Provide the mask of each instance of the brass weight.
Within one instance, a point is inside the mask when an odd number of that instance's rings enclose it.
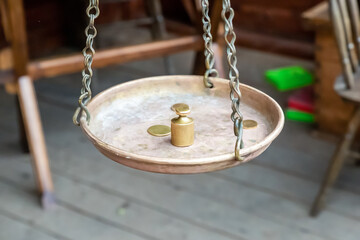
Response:
[[[191,113],[190,112],[190,107],[186,104],[174,104],[173,108],[178,116],[178,117],[172,119],[171,122],[171,142],[174,146],[183,147],[189,146],[193,144],[194,142],[194,122],[192,118],[186,116]]]
[[[171,106],[171,110],[175,112],[175,109],[178,107],[180,107],[184,105],[188,105],[184,103],[178,103],[176,104],[175,104]]]

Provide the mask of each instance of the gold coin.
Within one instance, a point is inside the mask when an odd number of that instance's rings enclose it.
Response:
[[[255,120],[244,120],[243,123],[243,128],[245,129],[249,129],[256,128],[258,124]]]
[[[171,128],[169,126],[161,125],[156,125],[149,127],[147,130],[147,132],[151,135],[159,137],[166,136],[170,134],[171,132]]]

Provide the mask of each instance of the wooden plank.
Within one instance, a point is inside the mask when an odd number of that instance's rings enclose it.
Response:
[[[105,50],[101,50],[97,52],[94,58],[93,67],[95,68],[99,68],[115,64],[120,64],[132,61],[141,60],[172,54],[188,50],[200,50],[203,46],[203,41],[200,36],[188,36],[175,39],[159,41],[132,46],[116,48]],[[28,70],[30,75],[35,79],[43,77],[52,77],[61,74],[72,73],[80,71],[83,69],[83,56],[79,54],[52,59],[35,61],[30,63]]]
[[[0,239],[17,240],[31,239],[42,240],[55,240],[60,238],[55,237],[50,234],[45,233],[33,228],[32,227],[7,216],[0,210]]]
[[[301,8],[305,8],[317,3],[320,0],[315,0],[299,1],[279,0],[273,3],[266,0],[242,0],[241,3],[242,4],[246,4],[261,5],[267,7],[286,8],[292,8],[296,9]],[[238,4],[233,4],[236,5]]]
[[[249,181],[235,182],[229,181],[216,173],[213,173],[206,177],[197,175],[184,179],[178,176],[171,176],[155,175],[147,176],[149,180],[160,182],[166,182],[184,190],[209,198],[216,199],[220,202],[231,205],[235,208],[239,208],[246,209],[253,214],[279,223],[285,226],[296,229],[300,227],[305,230],[310,234],[327,239],[348,238],[354,238],[355,234],[352,233],[344,237],[344,231],[350,231],[352,227],[350,228],[341,229],[343,225],[331,230],[327,229],[329,225],[335,225],[340,221],[344,221],[351,225],[356,226],[357,222],[338,215],[331,212],[326,212],[322,218],[314,222],[309,223],[306,209],[306,205],[297,201],[292,201],[267,191],[259,191],[259,187],[252,185]],[[141,177],[139,173],[136,176]],[[294,231],[295,236],[298,234]],[[238,171],[239,175],[242,173]],[[210,185],[207,187],[203,186]]]
[[[61,200],[61,203],[78,209],[91,216],[108,221],[115,225],[121,225],[133,230],[142,232],[144,234],[150,235],[155,238],[164,240],[173,239],[201,239],[205,238],[210,240],[227,239],[234,239],[211,229],[202,228],[181,219],[173,216],[140,204],[134,199],[121,197],[111,192],[85,185],[70,179],[56,175],[55,179],[57,188],[60,189],[57,193],[58,199]]]
[[[223,174],[231,179],[242,181],[251,179],[253,184],[258,186],[266,190],[271,191],[290,199],[296,199],[309,204],[311,203],[315,194],[318,189],[318,183],[310,181],[288,174],[285,172],[277,172],[271,169],[265,167],[249,164],[248,166],[249,170],[240,174],[235,169],[231,169]],[[331,195],[328,202],[329,208],[333,212],[356,219],[359,219],[360,215],[360,209],[358,210],[354,209],[355,202],[359,202],[359,196],[354,193],[337,189],[339,191],[334,191],[335,193]],[[256,174],[256,178],[251,178],[251,174]]]
[[[252,31],[258,34],[271,35],[275,38],[283,38],[290,41],[291,39],[301,41],[305,43],[311,43],[312,36],[312,32],[306,32],[303,28],[300,17],[301,14],[306,8],[289,9],[282,6],[278,7],[272,5],[268,6],[264,4],[241,4],[239,8],[235,9],[236,13],[234,20],[235,29]]]
[[[107,222],[112,225],[127,228],[131,231],[138,231],[145,235],[149,235],[155,239],[201,239],[205,237],[210,240],[225,239],[234,239],[210,229],[202,228],[147,206],[138,203],[135,199],[118,195],[104,189],[100,189],[90,185],[85,185],[75,180],[66,178],[57,174],[53,178],[58,189],[57,194],[58,203],[62,206],[84,214],[93,218],[99,219],[103,222]],[[25,162],[16,160],[9,162],[0,164],[3,167],[7,167],[9,172],[13,173],[12,175],[2,172],[0,175],[15,182],[20,186],[28,188],[32,188],[32,183],[22,183],[20,177],[31,173],[30,169]]]
[[[9,212],[36,229],[43,229],[56,235],[60,236],[64,239],[71,239],[75,240],[82,239],[96,240],[100,239],[104,240],[109,239],[114,239],[114,236],[120,237],[124,239],[138,240],[143,239],[148,239],[150,238],[141,237],[127,231],[109,225],[70,210],[61,206],[58,206],[51,211],[44,211],[36,206],[36,196],[30,192],[23,190],[15,189],[14,186],[10,186],[0,182],[0,206],[0,210]]]
[[[242,191],[243,189],[238,190],[240,191],[234,190],[240,186],[236,186],[235,189],[235,185],[231,188],[226,187],[227,190],[233,189],[232,191],[236,192],[236,196],[233,196],[231,191],[227,192],[222,190],[222,188],[217,188],[212,184],[214,184],[214,180],[210,178],[208,179],[206,178],[201,181],[199,176],[199,178],[195,177],[188,177],[185,179],[190,179],[193,181],[188,182],[187,187],[191,185],[198,186],[195,190],[194,187],[191,192],[192,194],[204,192],[207,188],[207,196],[201,196],[207,199],[212,199],[216,196],[224,196],[229,195],[229,199],[228,197],[227,200],[232,199],[233,206],[240,211],[244,211],[253,214],[262,218],[265,216],[270,220],[276,223],[275,219],[270,217],[277,214],[276,211],[265,214],[260,213],[263,211],[267,212],[267,210],[260,208],[261,210],[257,211],[253,209],[255,204],[258,208],[261,203],[256,203],[255,199],[257,199],[261,202],[267,200],[263,200],[269,198],[269,195],[265,198],[254,197],[255,195],[249,194],[249,190],[245,191]],[[136,178],[140,178],[143,180],[135,179],[130,182],[140,182],[139,184],[136,184],[137,188],[141,189],[141,182],[144,182],[152,181],[152,184],[147,184],[145,188],[150,188],[158,194],[163,194],[158,190],[154,190],[165,184],[163,183],[169,184],[171,178],[175,178],[176,177],[160,175],[152,174],[152,178],[144,177],[146,173],[135,171],[127,171],[126,178],[129,179],[131,175]],[[84,173],[80,178],[85,177],[87,182],[88,181],[94,184],[96,182],[103,187],[108,188],[112,191],[119,191],[123,192],[127,190],[120,190],[121,187],[114,189],[114,187],[109,185],[109,183],[103,182],[99,179],[95,180],[86,177],[93,173],[92,172]],[[244,174],[245,170],[241,172],[237,172],[237,175],[245,175],[245,176],[242,182],[237,185],[242,184],[247,184],[255,182],[253,178],[256,178],[257,174],[262,174],[267,171],[265,171],[258,173],[255,171],[251,171]],[[173,182],[172,180],[173,185],[171,187],[179,192],[186,191],[186,187],[183,186],[183,182],[187,180],[180,178],[182,177],[177,177]],[[112,174],[103,168],[105,173],[112,179],[117,175],[124,175],[122,168],[115,170],[112,167]],[[287,200],[281,200],[282,198],[286,198],[287,194],[282,194],[279,200],[278,196],[274,201],[274,205],[277,205],[276,202],[282,203],[284,202],[287,204],[293,205],[290,202],[294,201],[292,197],[292,201]],[[337,228],[331,233],[340,236],[344,234],[344,232],[349,232],[350,229],[341,229]],[[298,206],[302,212],[305,222],[307,222],[307,213],[306,208]],[[275,171],[271,173],[274,175],[279,175],[283,182],[289,180],[283,176],[286,174],[280,174]],[[336,224],[338,222],[336,214],[329,214],[328,219],[331,215],[335,220],[329,221],[333,223],[331,224]],[[305,185],[311,185],[314,187],[309,188],[309,192],[317,187],[316,184],[312,183],[310,184],[305,181]],[[167,201],[173,201],[171,198],[164,196],[171,193],[170,189],[165,191],[168,193],[164,195],[163,198],[167,198]],[[275,195],[280,195],[277,191],[272,190],[266,192],[272,192],[270,199]],[[351,225],[358,223],[350,223],[353,221],[346,220],[341,217],[341,221],[349,221],[348,226],[346,223],[346,228]],[[75,176],[75,172],[77,172],[81,169],[85,169],[87,167],[83,166],[79,166],[79,169],[74,171],[71,175]],[[91,166],[98,169],[105,165],[105,163],[99,163],[98,166]],[[280,224],[285,225],[283,226],[288,226],[288,222],[281,222]],[[350,198],[353,199],[358,199],[358,195],[355,195]],[[261,189],[261,184],[256,183],[256,186],[258,186],[258,189]],[[295,233],[295,226],[289,226],[293,229],[293,233]],[[322,229],[326,229],[328,225],[327,226],[326,222]],[[295,219],[294,221],[297,227],[299,223]],[[212,197],[209,196],[209,192],[213,192]],[[223,198],[218,202],[224,203]],[[233,203],[238,201],[242,203],[235,204]],[[90,156],[86,156],[86,159],[89,160]],[[343,197],[346,198],[347,194],[343,194]],[[226,183],[225,181],[222,187],[225,187]],[[295,202],[294,206],[298,204],[296,200]],[[159,179],[155,182],[154,184],[154,179]],[[157,197],[156,201],[161,201]],[[252,179],[248,176],[254,176]],[[281,188],[281,184],[277,187]],[[77,160],[81,157],[76,157]],[[118,180],[115,178],[115,183]],[[67,158],[70,158],[67,154]],[[125,167],[124,170],[128,170]],[[119,171],[123,173],[119,174]],[[267,202],[270,204],[271,201]],[[299,199],[298,197],[294,199]],[[210,204],[206,206],[211,206]],[[89,164],[89,161],[86,162]],[[276,186],[276,183],[273,184]],[[252,195],[254,198],[251,198]],[[200,178],[204,178],[203,176]],[[245,181],[245,177],[247,180]],[[308,194],[308,196],[312,194]],[[279,207],[283,205],[281,205],[281,203]],[[243,203],[246,202],[247,204]],[[209,187],[203,187],[208,186]],[[85,159],[84,162],[85,164]],[[90,163],[93,164],[95,163]],[[239,170],[241,169],[236,169]]]
[[[262,188],[261,184],[254,180],[258,174],[264,174],[267,170],[261,172],[253,171],[248,172],[251,167],[247,167],[247,170],[236,169],[236,175],[245,175],[241,182],[234,184],[229,183],[228,180],[224,181],[219,186],[214,178],[197,175],[184,177],[178,176],[171,176],[145,173],[136,171],[131,171],[126,168],[121,168],[110,173],[102,167],[104,172],[113,178],[115,174],[120,175],[124,175],[123,170],[125,170],[128,180],[130,176],[143,179],[130,181],[145,182],[150,181],[153,183],[146,186],[154,190],[154,185],[161,186],[165,183],[178,191],[188,191],[193,194],[198,194],[207,199],[216,199],[220,203],[228,204],[237,209],[272,221],[288,227],[292,229],[292,233],[296,236],[301,236],[295,230],[299,224],[306,229],[310,228],[310,232],[323,236],[322,232],[326,230],[329,224],[335,225],[338,221],[347,222],[345,229],[341,226],[332,230],[325,238],[330,238],[335,235],[339,237],[344,237],[344,232],[348,233],[352,237],[360,233],[355,233],[350,230],[358,224],[358,223],[330,212],[329,211],[319,224],[314,227],[307,223],[308,217],[305,204],[301,198],[300,200],[289,199],[285,193],[281,194],[272,189],[265,192],[263,188],[259,194],[258,190]],[[120,188],[114,189],[108,183],[86,178],[91,172],[85,174],[84,178],[94,184],[96,182],[103,187],[109,188],[113,191],[119,191],[124,192]],[[285,212],[284,205],[290,207],[285,210],[290,212],[297,211],[292,220],[294,225],[289,223],[289,217]],[[279,174],[278,172],[270,170],[271,174],[278,175],[284,182],[289,181],[285,174]],[[310,183],[309,191],[316,189],[316,184]],[[242,188],[240,185],[249,185],[257,190],[250,190],[249,187]],[[86,166],[79,166],[79,170],[74,170],[73,175],[82,169]],[[100,164],[93,167],[98,169],[106,164]],[[353,195],[351,199],[358,199],[358,195]],[[301,215],[304,220],[302,222],[298,222]],[[266,202],[263,209],[261,205],[262,202]],[[86,156],[88,165],[90,156]],[[285,214],[280,214],[281,207]],[[269,209],[268,205],[272,205],[273,209]],[[167,197],[168,201],[172,201],[171,198]],[[274,218],[278,213],[279,217],[275,219]],[[344,198],[349,195],[343,194]],[[166,193],[171,193],[167,189]],[[328,221],[324,223],[324,218]],[[278,188],[283,187],[279,184]],[[308,197],[313,194],[307,194]],[[305,181],[306,186],[309,184]],[[274,187],[278,184],[274,183]],[[137,187],[140,188],[140,183]],[[159,192],[156,194],[163,194]]]
[[[184,35],[192,35],[196,34],[196,29],[195,29],[189,25],[179,22],[167,19],[165,21],[166,26],[166,30],[169,32],[176,33],[176,34],[181,36]]]
[[[251,31],[240,29],[235,29],[237,37],[237,44],[241,45],[241,46],[254,48],[265,51],[270,52],[288,54],[302,58],[307,59],[314,59],[314,46],[312,43],[308,43],[301,41],[293,40],[280,37],[275,37],[269,34],[263,34],[254,32],[256,31]]]
[[[323,147],[328,147],[328,151],[318,151],[318,154],[313,154],[309,152],[306,152],[302,149],[294,149],[289,146],[284,144],[272,146],[273,150],[271,151],[267,151],[255,162],[250,164],[258,165],[262,167],[269,168],[275,171],[285,172],[285,173],[309,180],[316,183],[320,181],[325,170],[328,162],[334,150],[334,144],[327,144],[322,146],[311,141],[314,145],[313,146],[319,149],[324,149]],[[284,161],[285,158],[288,161]],[[307,167],[311,165],[311,168]],[[321,160],[318,159],[321,157]],[[297,156],[296,158],[293,156]]]
[[[185,178],[178,176],[171,176],[146,173],[135,171],[132,174],[138,177],[145,178],[158,183],[164,182],[180,189],[201,195],[207,198],[217,199],[220,202],[234,206],[236,208],[241,208],[246,209],[256,215],[261,216],[290,227],[300,226],[312,234],[317,234],[327,239],[336,238],[344,238],[344,231],[348,231],[352,228],[348,228],[340,230],[339,228],[328,230],[328,225],[335,225],[340,221],[345,221],[349,224],[355,226],[357,223],[336,214],[329,212],[321,219],[309,224],[307,212],[304,209],[304,205],[297,201],[290,201],[281,197],[276,194],[272,194],[268,192],[259,191],[259,187],[252,185],[250,181],[234,182],[225,179],[217,173],[213,173],[208,175],[192,175]],[[351,234],[346,237],[356,237]],[[241,174],[238,168],[238,174]]]
[[[280,46],[283,41],[293,40],[305,43],[312,44],[314,34],[303,28],[301,17],[302,12],[323,1],[321,0],[304,0],[300,1],[296,0],[283,0],[277,1],[255,0],[243,0],[241,1],[233,1],[231,4],[235,11],[234,24],[234,28],[237,30],[247,31],[262,36],[271,36],[276,40],[280,41],[276,44]],[[168,3],[163,1],[165,15],[171,18],[189,22],[190,18],[185,18],[184,10],[182,8],[180,1]],[[257,48],[258,44],[248,41],[246,45],[241,45],[248,47]],[[294,51],[285,52],[289,48],[285,48],[279,53],[293,54]],[[264,41],[264,46],[271,48],[271,45],[265,45],[266,41]],[[215,4],[217,1],[213,1]],[[238,43],[243,43],[239,41]]]
[[[56,174],[72,178],[81,183],[86,183],[93,188],[98,188],[103,189],[107,192],[123,196],[131,200],[161,211],[165,212],[174,218],[180,218],[185,220],[191,224],[201,226],[206,229],[218,232],[232,239],[268,239],[268,236],[272,236],[272,239],[278,239],[282,237],[292,236],[292,239],[326,239],[305,233],[299,229],[293,228],[289,228],[273,222],[273,220],[265,220],[257,216],[250,213],[246,213],[239,207],[235,212],[233,207],[226,204],[219,203],[210,199],[194,195],[183,190],[179,187],[169,186],[155,182],[151,182],[147,179],[141,178],[127,172],[120,173],[112,167],[112,162],[107,166],[103,165],[101,173],[93,174],[89,175],[90,172],[94,173],[95,169],[99,169],[99,165],[95,164],[89,164],[85,167],[82,163],[75,166],[71,163],[72,167],[77,173],[75,176],[71,170],[69,174],[55,170]],[[21,174],[7,174],[11,168],[8,164],[8,171],[0,173],[2,176],[6,175],[12,179]],[[66,159],[73,161],[79,157],[70,155]],[[119,182],[124,182],[125,178],[128,184],[120,186]],[[111,185],[105,178],[113,182]],[[70,205],[73,201],[68,200]],[[95,176],[96,180],[90,176]],[[119,176],[114,179],[115,175]],[[180,208],[177,206],[185,206]],[[79,172],[84,167],[83,171]],[[79,206],[83,203],[79,203]]]

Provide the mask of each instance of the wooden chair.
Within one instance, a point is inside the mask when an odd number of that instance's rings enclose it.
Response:
[[[40,78],[52,77],[58,75],[79,72],[84,68],[83,55],[80,53],[58,56],[47,59],[41,59],[29,60],[26,31],[25,16],[23,5],[23,0],[0,0],[0,9],[3,20],[3,27],[6,32],[8,40],[11,44],[12,69],[4,74],[0,73],[0,84],[4,84],[18,96],[19,107],[23,120],[19,126],[25,130],[23,136],[26,136],[33,162],[35,175],[37,180],[39,190],[41,194],[42,205],[45,207],[50,206],[54,203],[53,186],[45,142],[33,81]],[[98,50],[93,63],[93,68],[99,68],[134,61],[166,56],[172,54],[190,50],[196,51],[196,57],[194,67],[194,74],[204,75],[205,69],[204,45],[202,37],[203,33],[202,28],[198,27],[188,35],[182,35],[177,38],[156,41],[137,45]],[[212,34],[216,43],[219,26],[221,19],[221,0],[215,0],[211,8]],[[153,9],[157,5],[149,5],[149,11],[153,11],[152,15],[156,18],[156,21],[161,20],[158,15],[159,11]],[[201,12],[198,12],[198,22],[201,23]],[[188,3],[195,0],[183,0],[183,4]],[[165,27],[155,22],[154,27]],[[163,37],[157,35],[153,37],[157,39]],[[154,0],[152,3],[159,4],[158,0]],[[221,62],[221,57],[216,58]]]
[[[334,88],[337,94],[338,94],[346,101],[351,101],[357,106],[351,119],[348,124],[347,129],[333,156],[322,184],[310,212],[310,216],[316,216],[324,205],[326,194],[337,178],[345,160],[348,157],[360,158],[360,154],[356,152],[351,151],[351,147],[360,124],[360,69],[359,65],[360,53],[360,27],[359,8],[357,0],[330,0],[330,14],[334,28],[334,32],[338,46],[339,53],[341,57],[343,70],[343,74],[337,78]]]

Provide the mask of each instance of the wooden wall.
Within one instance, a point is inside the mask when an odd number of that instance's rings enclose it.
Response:
[[[28,39],[30,43],[30,57],[39,56],[44,54],[49,53],[53,51],[64,44],[63,25],[63,19],[65,16],[60,12],[61,6],[61,2],[56,0],[51,1],[41,0],[24,0],[24,6],[26,10],[26,17],[28,33]],[[8,45],[1,27],[0,28],[0,48],[4,48]]]
[[[237,31],[238,39],[238,44],[248,47],[306,58],[313,59],[314,33],[304,29],[301,18],[301,13],[324,0],[233,0],[232,5],[236,13],[234,21],[234,25]],[[164,12],[169,17],[186,21],[185,13],[182,8],[180,1],[169,1],[163,0]]]
[[[30,57],[38,57],[44,55],[49,54],[54,51],[65,43],[66,39],[63,33],[64,25],[63,19],[67,18],[62,9],[61,1],[31,0],[24,0],[24,6],[26,10],[26,20],[28,32],[28,36]]]
[[[232,5],[236,12],[235,22],[235,26],[238,36],[238,44],[248,47],[311,59],[313,56],[314,37],[313,33],[304,29],[300,14],[323,0],[233,0]],[[24,0],[25,6],[31,57],[37,57],[49,54],[65,45],[81,48],[83,35],[83,29],[86,23],[84,9],[87,4],[87,0]],[[100,1],[101,5],[102,14],[97,23],[108,23],[115,21],[140,17],[144,15],[143,0],[132,0],[128,1]],[[162,0],[164,13],[166,17],[185,22],[190,22],[183,7],[180,0]],[[0,47],[2,42],[0,33]]]
[[[85,10],[87,6],[87,0],[23,0],[26,14],[27,31],[30,57],[35,58],[51,55],[64,48],[75,48],[78,52],[83,48],[84,42],[84,30],[88,21],[85,14]],[[101,15],[97,20],[97,24],[102,24],[117,21],[140,17],[144,15],[142,8],[143,0],[132,0],[130,1],[106,1],[100,1]],[[3,32],[0,26],[0,48],[4,48],[7,44]]]
[[[235,21],[235,25],[238,30],[239,43],[245,46],[253,47],[264,50],[294,55],[306,58],[313,58],[313,52],[314,34],[310,31],[306,31],[303,26],[301,15],[304,11],[324,0],[275,0],[271,1],[267,0],[240,0],[238,1],[233,1],[233,6],[237,14]]]

